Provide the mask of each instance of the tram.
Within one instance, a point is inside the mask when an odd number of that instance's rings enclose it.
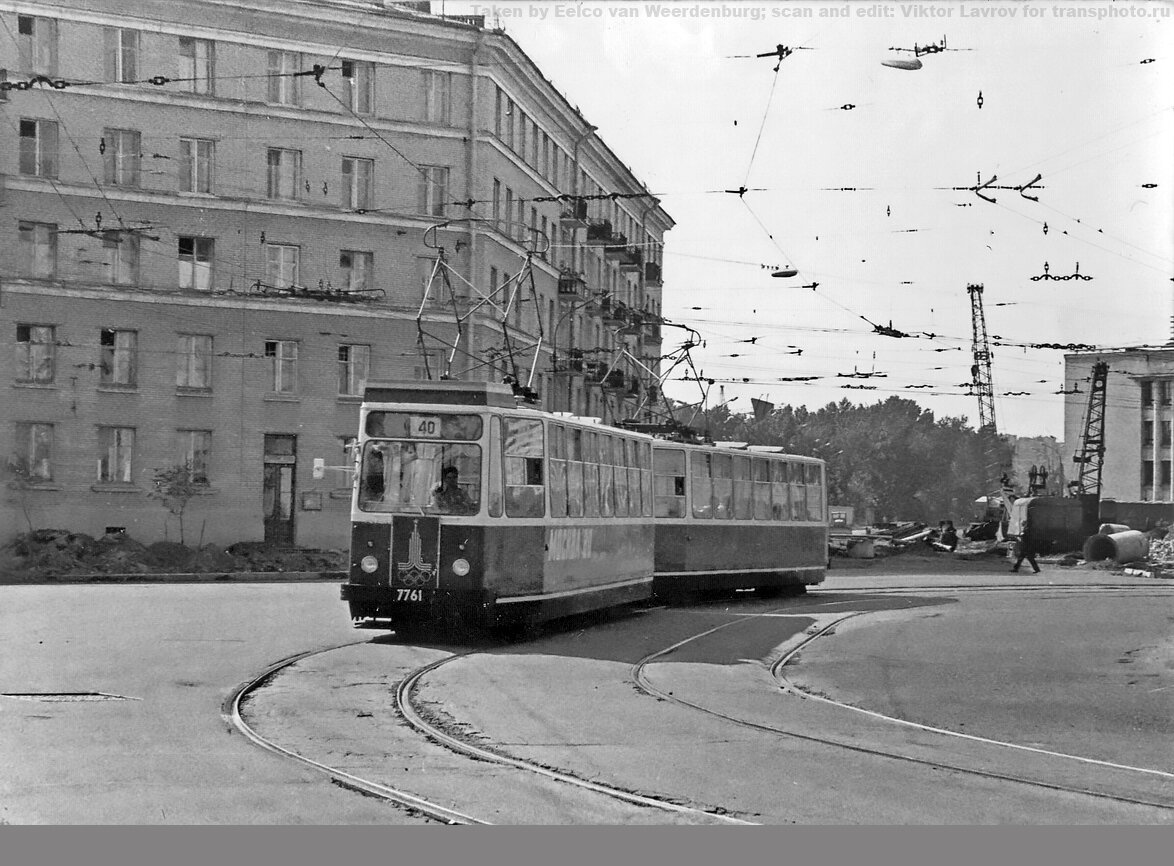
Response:
[[[519,404],[510,385],[444,380],[425,382],[368,383],[361,408],[352,509],[351,562],[342,593],[355,624],[399,630],[494,628],[534,622],[646,600],[652,596],[654,539],[652,436],[604,426],[594,420],[549,413]]]
[[[828,549],[824,462],[815,458],[787,454],[780,448],[733,443],[700,444],[658,441],[654,446],[655,518],[655,594],[663,599],[752,588],[765,597],[804,592],[807,586],[821,583],[825,579]]]
[[[502,628],[645,601],[752,589],[765,596],[801,591],[824,580],[828,532],[823,461],[767,447],[659,439],[642,429],[605,426],[598,420],[542,411],[519,401],[508,384],[445,381],[368,383],[361,408],[351,515],[352,531],[349,576],[341,591],[356,626],[394,629],[400,633]]]

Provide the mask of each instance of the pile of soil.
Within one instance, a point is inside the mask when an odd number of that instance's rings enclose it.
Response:
[[[346,568],[346,551],[280,547],[258,542],[241,542],[225,548],[210,544],[195,549],[169,540],[145,545],[122,533],[109,534],[97,539],[85,534],[56,529],[41,529],[20,535],[0,549],[0,577],[30,581],[91,574],[168,574],[191,573],[306,572],[339,571]]]

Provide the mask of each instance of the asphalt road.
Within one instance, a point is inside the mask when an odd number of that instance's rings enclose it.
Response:
[[[1171,794],[1171,782],[1108,764],[1170,772],[1171,711],[1170,582],[1046,570],[1037,583],[988,575],[897,575],[857,570],[831,574],[826,586],[802,599],[767,602],[751,598],[705,607],[664,609],[553,629],[533,641],[470,655],[426,680],[420,694],[466,731],[518,755],[641,791],[729,810],[756,822],[809,824],[1170,823],[1174,811],[1058,792],[998,777],[1023,772],[1071,786],[1092,785],[1123,796]],[[463,648],[407,646],[351,629],[335,583],[0,587],[0,822],[91,824],[412,824],[423,819],[333,785],[323,775],[256,748],[221,718],[221,703],[236,687],[281,659],[310,649],[354,644],[299,663],[256,695],[252,709],[262,732],[310,756],[344,756],[350,766],[381,773],[380,781],[483,806],[496,796],[484,817],[499,823],[634,823],[639,818],[508,774],[442,755],[438,747],[414,744],[387,710],[396,673]],[[848,612],[858,614],[803,649],[785,669],[788,679],[829,698],[928,725],[1028,747],[1028,751],[950,738],[781,692],[768,667],[810,630]],[[657,659],[644,670],[650,683],[694,704],[691,708],[638,692],[632,666],[643,657],[714,627],[718,630]],[[49,700],[34,695],[96,692],[125,699]],[[945,756],[956,769],[930,769],[923,762]],[[1050,752],[1095,759],[1084,764]],[[720,713],[760,726],[735,725]],[[953,581],[956,590],[927,589]]]

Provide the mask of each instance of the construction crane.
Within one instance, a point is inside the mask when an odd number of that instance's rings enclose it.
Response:
[[[1074,456],[1073,460],[1079,471],[1078,479],[1069,483],[1073,495],[1090,494],[1099,496],[1105,447],[1104,428],[1108,367],[1107,362],[1099,361],[1093,365],[1088,404],[1086,410],[1080,450]]]
[[[997,433],[991,365],[991,356],[982,302],[983,284],[968,284],[967,289],[970,296],[972,316],[972,341],[973,363],[971,370],[973,391],[977,394],[979,402],[979,430],[989,428],[991,433]]]

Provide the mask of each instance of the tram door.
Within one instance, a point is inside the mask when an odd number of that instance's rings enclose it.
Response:
[[[265,542],[282,545],[293,545],[294,534],[296,459],[296,435],[265,434],[264,439],[263,511]]]

